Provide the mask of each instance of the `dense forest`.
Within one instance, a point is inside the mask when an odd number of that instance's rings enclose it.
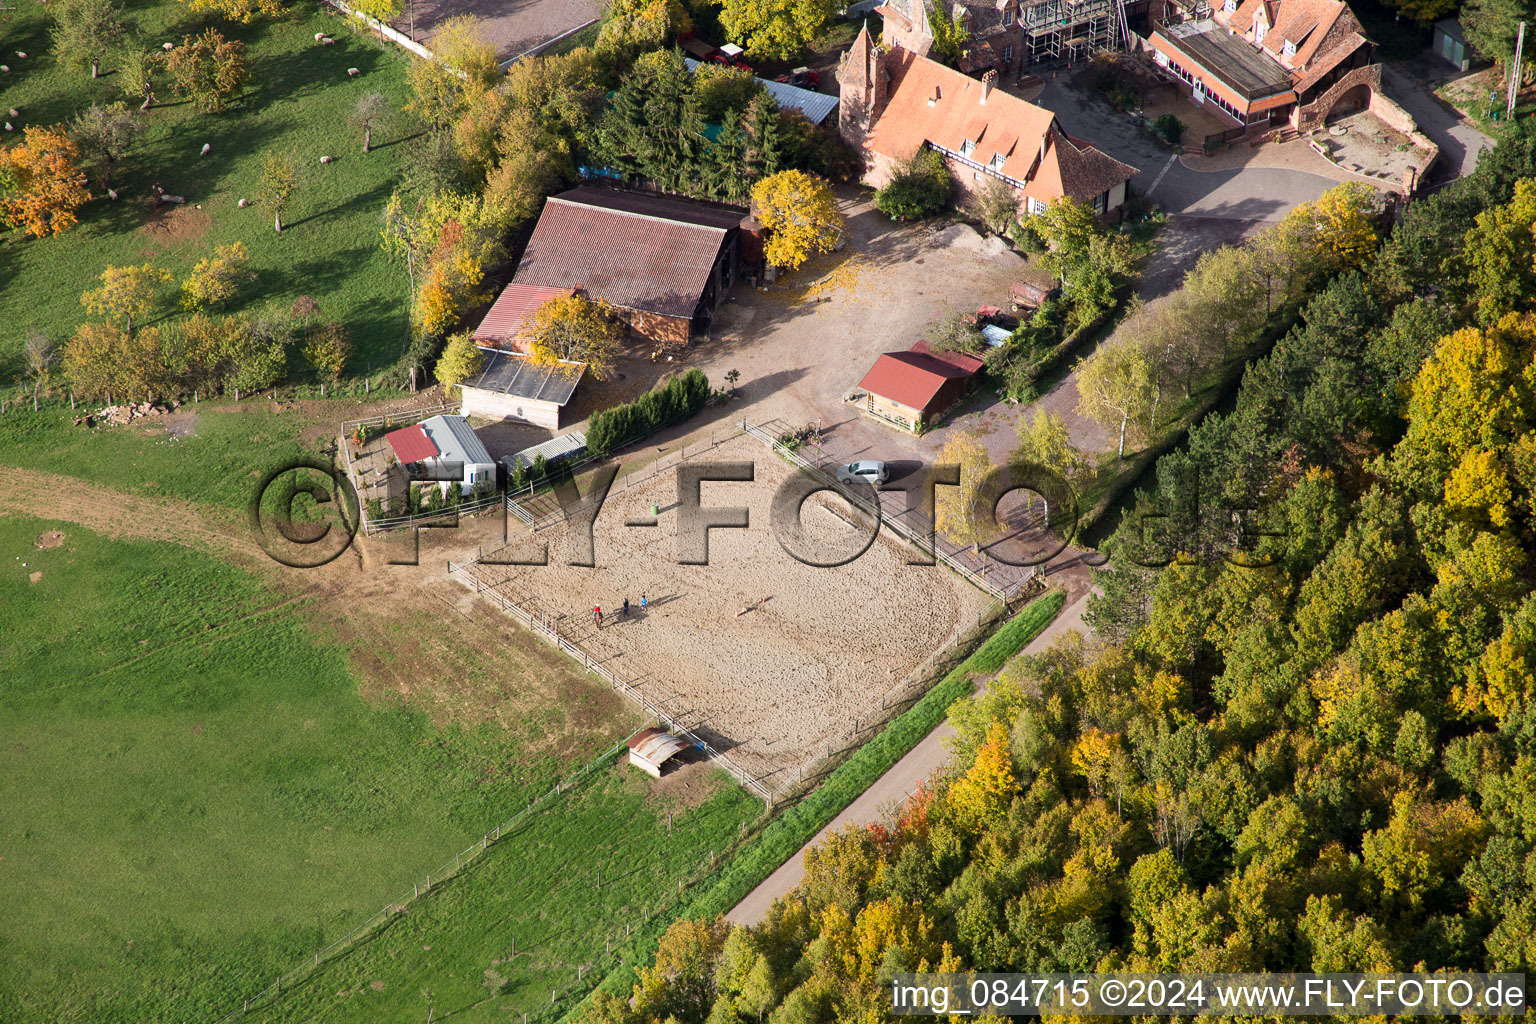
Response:
[[[627,1000],[597,993],[584,1011],[585,1024],[877,1021],[891,1016],[879,982],[903,970],[1531,970],[1536,949],[1536,491],[1536,124],[1511,128],[1472,176],[1410,206],[1385,243],[1298,299],[1291,328],[1246,372],[1231,412],[1211,416],[1157,466],[1156,483],[1123,519],[1089,614],[1094,641],[1071,635],[1041,655],[1016,659],[984,693],[951,708],[958,735],[952,771],[910,799],[892,822],[837,833],[808,854],[806,881],[754,929],[690,920],[672,926]]]

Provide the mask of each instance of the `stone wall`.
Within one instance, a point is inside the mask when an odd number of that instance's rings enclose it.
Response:
[[[1378,63],[1353,69],[1342,77],[1310,104],[1296,107],[1292,116],[1292,126],[1303,133],[1321,127],[1339,99],[1351,89],[1363,84],[1370,88],[1370,97],[1368,108],[1373,109],[1381,87],[1381,67]]]
[[[559,429],[561,408],[550,402],[527,399],[499,392],[467,386],[461,386],[463,404],[462,415],[481,417],[494,420],[512,419],[529,423],[552,430]]]

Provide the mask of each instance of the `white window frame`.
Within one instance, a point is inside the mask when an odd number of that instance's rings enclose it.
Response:
[[[1296,56],[1297,51],[1297,45],[1292,41],[1286,38],[1282,44],[1281,53],[1282,57],[1288,58]]]
[[[1008,44],[1003,47],[1002,56],[1002,60],[1006,63],[1011,63],[1013,56],[1013,44]]]
[[[996,171],[1001,171],[1006,161],[1006,155],[1000,152],[996,152],[991,158],[988,164],[989,169]]]
[[[1005,27],[1010,27],[1014,24],[1015,18],[1014,11],[1010,8],[1006,8],[1003,13],[1002,24]]]
[[[1039,215],[1044,213],[1047,209],[1047,205],[1036,197],[1029,197],[1028,209],[1029,215]]]
[[[963,141],[959,150],[960,157],[970,158],[976,147],[976,142],[968,138]]]

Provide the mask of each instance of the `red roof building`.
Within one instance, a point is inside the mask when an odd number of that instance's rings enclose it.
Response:
[[[476,345],[484,349],[506,352],[528,352],[528,343],[520,336],[525,319],[551,299],[567,297],[573,294],[573,289],[523,284],[514,281],[505,287],[473,335]]]
[[[440,450],[427,434],[421,423],[390,432],[384,436],[400,464],[407,465],[437,458],[440,454]]]
[[[864,408],[870,414],[916,433],[930,424],[964,395],[983,366],[982,360],[967,353],[935,352],[922,340],[907,351],[882,354],[859,385],[866,392]]]

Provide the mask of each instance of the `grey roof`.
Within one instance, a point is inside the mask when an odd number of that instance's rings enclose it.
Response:
[[[487,351],[488,361],[480,376],[469,386],[530,400],[547,401],[563,407],[571,398],[587,367],[587,363],[562,361],[554,364],[540,363],[524,354]]]
[[[1173,25],[1161,26],[1160,31],[1173,43],[1249,100],[1259,99],[1291,88],[1290,72],[1276,61],[1251,45],[1244,38],[1228,33],[1209,18]]]
[[[470,426],[466,418],[458,415],[436,415],[419,424],[439,451],[438,461],[468,465],[495,465],[488,451]]]
[[[521,465],[526,468],[531,467],[538,456],[542,455],[548,464],[552,464],[561,459],[579,455],[586,450],[586,435],[578,430],[557,436],[518,452],[511,456],[504,457],[502,461],[510,467]]]
[[[795,86],[757,77],[756,81],[765,87],[780,108],[800,110],[812,123],[820,124],[838,107],[840,97],[836,95],[825,94]],[[684,58],[690,70],[697,68],[700,62],[691,58]]]
[[[1459,19],[1453,17],[1440,20],[1435,23],[1434,27],[1458,42],[1465,42],[1465,35]]]

